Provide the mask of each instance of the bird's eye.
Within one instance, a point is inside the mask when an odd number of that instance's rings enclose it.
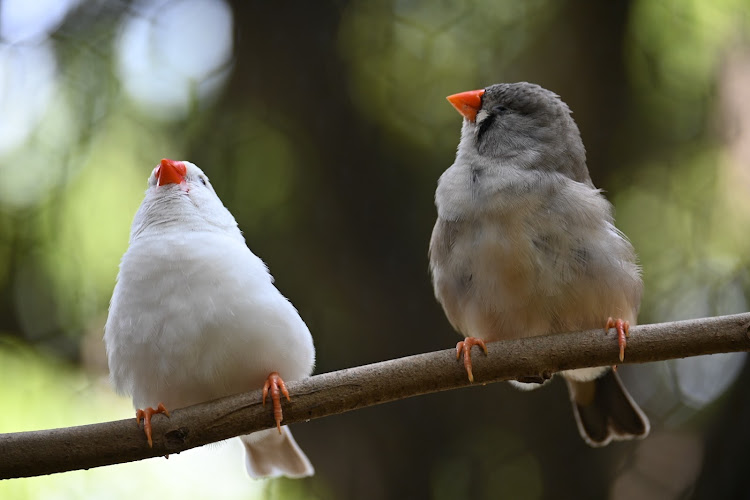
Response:
[[[201,176],[199,176],[199,179],[201,183],[205,186],[207,186],[207,181],[205,177]]]
[[[502,105],[497,105],[492,108],[493,113],[496,114],[503,114],[508,111],[508,108]]]

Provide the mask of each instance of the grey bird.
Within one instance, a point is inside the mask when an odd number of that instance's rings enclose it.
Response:
[[[486,349],[485,342],[615,326],[622,361],[629,325],[635,324],[642,294],[642,281],[633,246],[614,225],[611,205],[591,181],[586,163],[585,150],[578,128],[567,105],[556,94],[532,83],[504,83],[447,97],[464,118],[455,162],[440,177],[435,197],[438,215],[429,248],[430,266],[435,294],[452,326],[467,339],[457,344],[457,357],[463,354],[469,380],[473,380],[470,351],[474,344]],[[608,366],[565,371],[561,373],[568,387],[576,421],[582,438],[592,447],[604,446],[612,440],[643,438],[649,433],[649,420],[624,388],[617,373]],[[540,386],[513,381],[514,385],[526,389]]]

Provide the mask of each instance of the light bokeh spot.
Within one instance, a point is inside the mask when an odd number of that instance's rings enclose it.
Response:
[[[233,19],[231,10],[225,2],[218,0],[182,0],[166,2],[140,2],[132,15],[125,18],[116,48],[117,70],[126,92],[142,112],[156,119],[168,121],[184,118],[193,107],[214,96],[222,88],[230,73],[229,63],[233,49],[232,35]]]

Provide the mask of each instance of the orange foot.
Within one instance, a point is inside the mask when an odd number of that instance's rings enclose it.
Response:
[[[169,413],[162,403],[159,403],[156,409],[149,407],[145,409],[138,409],[136,412],[137,421],[140,427],[141,418],[143,421],[143,428],[150,448],[153,448],[152,436],[151,417],[155,414],[162,413],[169,417]]]
[[[619,357],[621,363],[624,359],[624,354],[627,342],[627,337],[629,337],[629,322],[618,318],[615,320],[611,317],[609,317],[605,326],[605,331],[607,331],[613,327],[616,329],[618,335]]]
[[[281,392],[290,402],[290,396],[283,380],[280,376],[278,372],[272,372],[269,375],[263,387],[262,400],[264,407],[265,405],[266,398],[270,390],[271,399],[273,406],[273,411],[278,431],[281,433],[280,426],[283,416],[281,407],[280,394]]]
[[[471,348],[476,345],[481,347],[486,356],[488,351],[484,340],[473,337],[467,337],[466,339],[457,343],[456,348],[456,360],[460,359],[462,353],[464,357],[464,366],[467,372],[470,383],[474,381],[472,370],[471,355]]]

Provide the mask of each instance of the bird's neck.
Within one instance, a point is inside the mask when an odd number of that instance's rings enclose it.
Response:
[[[158,202],[150,203],[144,201],[133,221],[131,232],[131,241],[152,235],[199,233],[220,233],[244,241],[235,220],[227,210],[223,207],[218,211],[205,210],[199,211],[188,205]]]

